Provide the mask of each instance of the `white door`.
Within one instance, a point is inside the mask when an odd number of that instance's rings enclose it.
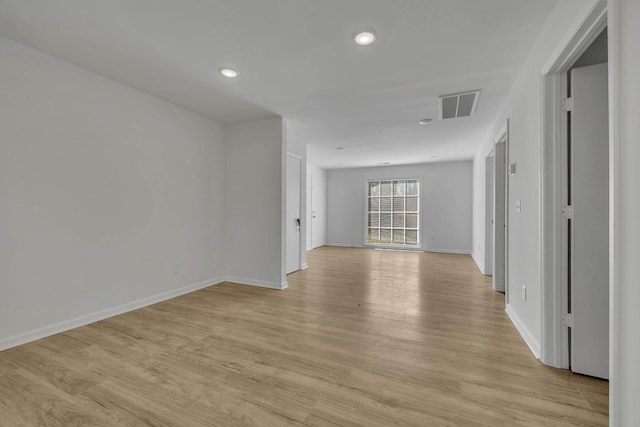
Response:
[[[485,275],[493,275],[493,238],[495,234],[494,229],[494,195],[494,155],[486,157],[486,188],[485,227]]]
[[[571,368],[574,372],[608,379],[609,331],[609,219],[608,102],[607,63],[571,70],[571,94],[574,104],[571,113],[570,163],[570,202],[573,207],[573,217],[570,221],[570,299],[574,322],[571,332]]]
[[[300,230],[301,226],[300,207],[301,160],[291,155],[287,155],[286,172],[286,223],[285,227],[286,237],[286,274],[296,271],[300,269]]]
[[[507,202],[506,179],[506,164],[507,160],[506,149],[506,140],[497,144],[495,148],[494,177],[494,210],[493,214],[494,222],[494,237],[493,246],[494,250],[493,265],[493,290],[501,292],[505,292],[507,247],[506,242],[506,212]]]
[[[312,178],[312,235],[312,248],[315,248],[326,245],[327,235],[327,188],[326,181],[318,178]]]

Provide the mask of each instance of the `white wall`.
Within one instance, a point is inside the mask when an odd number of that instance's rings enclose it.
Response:
[[[282,171],[285,153],[283,142],[283,122],[281,117],[268,119],[225,125],[226,163],[227,176],[226,193],[226,271],[228,280],[242,283],[281,289],[285,286],[284,261],[283,223],[284,201],[284,177]]]
[[[614,261],[611,269],[613,288],[611,301],[612,305],[611,361],[612,365],[610,387],[610,426],[628,426],[637,425],[640,418],[640,407],[637,400],[640,395],[640,311],[637,307],[640,303],[640,224],[638,212],[640,212],[640,169],[637,165],[640,161],[640,122],[637,117],[640,110],[640,56],[637,51],[640,38],[640,3],[636,0],[609,0],[609,50],[614,59],[610,64],[610,79],[611,103],[610,116],[612,120],[611,133],[613,144],[612,167],[614,183],[613,198],[613,217],[614,223],[612,252]]]
[[[471,253],[472,225],[472,161],[459,161],[413,165],[328,170],[328,245],[361,246],[365,243],[365,195],[367,179],[409,178],[421,178],[421,249],[434,251]]]
[[[539,38],[527,58],[513,85],[507,100],[492,129],[474,159],[473,169],[473,257],[481,268],[485,255],[485,158],[492,149],[494,140],[504,123],[509,119],[509,163],[517,163],[517,174],[509,177],[509,215],[508,286],[509,297],[508,311],[512,319],[536,356],[540,356],[541,326],[540,193],[541,111],[541,70],[567,35],[568,31],[593,2],[588,0],[566,0],[557,3]],[[527,287],[527,301],[521,299],[521,290],[523,285]],[[521,200],[521,214],[515,211],[515,200]]]
[[[312,178],[317,178],[327,180],[327,171],[324,169],[314,165],[307,163],[306,176],[306,224],[308,225],[306,228],[306,249],[307,251],[312,249],[312,231],[311,227],[312,221]]]
[[[216,123],[183,109],[4,38],[0,38],[0,259],[0,349],[15,345],[193,289],[190,285],[203,286],[219,280],[224,274],[224,196],[225,162],[222,127]]]

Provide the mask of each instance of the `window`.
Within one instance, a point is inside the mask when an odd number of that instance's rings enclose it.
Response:
[[[395,180],[369,180],[367,184],[367,243],[376,245],[418,246],[419,240],[419,179],[397,179]]]

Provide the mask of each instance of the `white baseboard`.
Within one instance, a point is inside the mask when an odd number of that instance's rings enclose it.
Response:
[[[473,252],[471,254],[472,258],[476,264],[480,271],[483,275],[487,275],[486,272],[485,266],[483,262],[482,263],[478,260]]]
[[[444,253],[459,254],[465,254],[470,255],[472,252],[469,250],[446,249],[430,248],[424,248],[426,249],[422,249],[426,252]]]
[[[507,304],[505,311],[531,351],[536,358],[536,359],[540,359],[541,355],[541,350],[539,342],[537,341],[528,329],[515,313],[509,305]]]
[[[51,325],[6,338],[0,340],[0,351],[4,350],[67,331],[118,315],[154,304],[224,282],[224,278],[220,277],[168,291],[111,308],[70,319]]]
[[[303,263],[301,267],[301,271],[302,270],[308,269],[308,265],[307,263]]]
[[[260,280],[242,278],[234,276],[225,276],[224,281],[245,285],[281,290],[288,288],[288,284],[286,280],[281,283],[264,281]]]
[[[389,249],[403,250],[410,251],[418,251],[431,252],[442,253],[461,254],[465,254],[469,255],[473,253],[471,250],[444,249],[434,248],[422,248],[410,247],[404,248],[401,246],[389,246]],[[343,247],[360,248],[385,249],[385,246],[361,245],[351,244],[333,243],[329,243],[325,246]]]
[[[328,243],[324,246],[343,247],[362,248],[366,247],[363,245],[344,244],[340,243],[339,243]]]

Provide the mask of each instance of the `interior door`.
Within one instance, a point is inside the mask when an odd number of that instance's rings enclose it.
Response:
[[[301,159],[287,154],[286,173],[286,230],[286,274],[296,271],[300,269],[300,227],[301,229],[300,205]]]
[[[494,228],[494,155],[492,152],[491,156],[486,157],[486,189],[485,228],[485,275],[493,275],[493,238],[495,234]]]
[[[608,378],[609,357],[609,165],[608,126],[608,92],[607,63],[572,69],[571,74],[571,96],[573,100],[570,131],[570,202],[573,208],[573,217],[570,221],[570,296],[573,325],[570,338],[571,368],[574,372],[602,378]]]
[[[312,178],[312,235],[312,248],[315,248],[326,245],[327,235],[327,184],[325,180],[316,178]]]
[[[501,292],[505,292],[507,247],[506,242],[506,210],[507,202],[506,179],[506,141],[498,143],[495,147],[494,178],[494,210],[493,214],[494,222],[494,237],[493,246],[494,250],[493,281],[493,290]]]

